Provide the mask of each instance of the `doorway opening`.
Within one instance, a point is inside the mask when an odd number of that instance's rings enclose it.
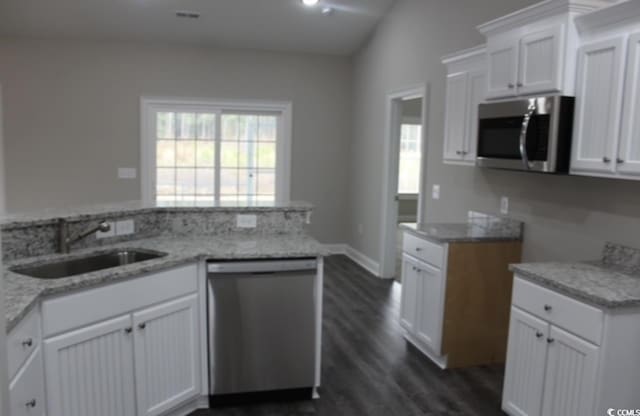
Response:
[[[401,282],[402,233],[399,227],[402,222],[413,223],[420,222],[423,215],[424,178],[426,154],[427,86],[421,86],[390,94],[387,98],[387,132],[385,144],[385,189],[383,193],[383,207],[380,273],[382,278],[393,278]]]

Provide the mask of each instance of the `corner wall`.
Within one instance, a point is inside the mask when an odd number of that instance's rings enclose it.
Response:
[[[435,184],[441,184],[441,199],[436,201],[427,196],[424,215],[427,221],[444,222],[465,220],[468,209],[498,213],[500,196],[510,196],[510,215],[525,222],[524,260],[528,261],[590,259],[599,257],[605,240],[640,247],[640,182],[576,177],[562,177],[444,165],[442,159],[446,71],[439,58],[447,54],[483,43],[484,39],[475,29],[476,25],[534,3],[536,0],[497,0],[475,1],[399,0],[366,45],[354,58],[354,83],[353,92],[354,132],[351,143],[349,244],[374,260],[379,261],[380,228],[384,125],[384,100],[389,92],[428,81],[431,88],[429,108],[428,147],[426,177],[427,191]],[[363,234],[358,233],[358,224],[362,224]]]

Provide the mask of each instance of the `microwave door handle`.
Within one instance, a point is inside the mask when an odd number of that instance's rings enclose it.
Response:
[[[530,102],[527,113],[524,116],[520,137],[520,141],[519,146],[520,154],[526,171],[531,169],[530,164],[528,157],[527,150],[527,135],[530,122],[531,118],[536,110],[536,105],[535,100],[530,100]]]

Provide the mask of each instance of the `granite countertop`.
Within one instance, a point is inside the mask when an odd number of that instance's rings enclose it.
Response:
[[[509,268],[519,276],[561,293],[600,307],[609,309],[629,307],[640,307],[640,250],[609,243],[606,244],[602,260],[583,262],[553,262],[514,264]]]
[[[474,212],[470,212],[468,221],[459,223],[401,223],[400,228],[411,232],[422,238],[438,243],[467,242],[510,241],[518,241],[522,240],[522,232],[523,226],[522,222],[507,218],[498,217]]]
[[[44,297],[102,285],[135,277],[148,273],[206,259],[240,259],[313,257],[325,254],[321,244],[314,239],[304,234],[290,234],[249,235],[232,233],[218,236],[212,235],[161,235],[146,239],[134,240],[93,249],[79,250],[70,255],[57,254],[23,259],[6,263],[4,269],[4,278],[6,321],[7,331],[13,329],[22,318]],[[168,253],[164,257],[123,266],[60,279],[37,279],[12,272],[8,268],[26,264],[35,264],[78,257],[111,250],[115,248],[132,248]]]
[[[107,215],[122,216],[148,212],[230,212],[239,213],[246,212],[295,211],[304,212],[312,210],[313,205],[303,201],[294,201],[279,203],[255,205],[251,204],[245,205],[225,205],[196,207],[182,206],[159,206],[136,200],[117,203],[56,208],[0,216],[0,225],[3,229],[46,224],[56,222],[60,219],[87,220]]]

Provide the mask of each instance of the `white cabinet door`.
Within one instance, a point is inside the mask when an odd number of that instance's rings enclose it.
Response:
[[[133,321],[135,336],[135,366],[138,416],[160,414],[197,395],[200,389],[199,364],[199,344],[197,311],[198,299],[196,294],[152,307],[134,314]]]
[[[43,416],[46,414],[45,407],[45,395],[43,375],[44,370],[41,349],[38,347],[18,373],[10,385],[10,416]]]
[[[518,73],[518,94],[523,95],[544,92],[560,91],[563,71],[564,41],[564,25],[558,26],[524,36],[520,41]]]
[[[618,166],[618,171],[625,174],[636,175],[640,175],[640,33],[630,36],[626,73],[624,109],[620,147],[619,153],[616,162]]]
[[[611,173],[615,172],[623,87],[624,61],[624,48],[623,37],[582,46],[579,51],[576,93],[576,102],[571,170],[577,172],[590,172]]]
[[[444,146],[444,160],[460,161],[464,158],[463,154],[465,147],[465,137],[467,133],[468,89],[467,83],[468,79],[468,72],[461,72],[448,75],[447,79],[446,94],[446,112],[445,123]]]
[[[598,347],[587,342],[558,328],[552,326],[550,330],[545,382],[543,412],[543,416],[555,416],[559,415],[576,416],[593,414],[594,409],[597,377]]]
[[[443,317],[444,277],[440,270],[423,263],[418,263],[419,280],[418,285],[418,298],[416,326],[416,338],[420,341],[428,346],[438,354],[441,354],[442,325]]]
[[[133,338],[130,315],[126,315],[77,330],[46,340],[44,344],[45,356],[45,375],[47,395],[47,412],[49,416],[132,416],[136,414],[134,393]]]
[[[512,307],[511,311],[506,368],[503,396],[503,409],[512,416],[539,416],[542,408],[542,400],[547,350],[547,339],[549,335],[549,324],[517,308]]]
[[[417,313],[418,297],[418,289],[419,275],[417,266],[418,262],[403,254],[402,273],[402,288],[401,299],[400,322],[401,326],[410,333],[414,333]]]
[[[478,128],[478,107],[485,99],[487,90],[486,70],[470,72],[468,76],[468,101],[469,105],[467,123],[467,130],[464,151],[464,160],[471,164],[475,164],[477,148]]]
[[[505,41],[498,41],[489,39],[487,48],[488,70],[487,77],[488,83],[487,94],[487,98],[497,98],[508,97],[516,95],[516,83],[518,52],[518,43],[511,40]]]

